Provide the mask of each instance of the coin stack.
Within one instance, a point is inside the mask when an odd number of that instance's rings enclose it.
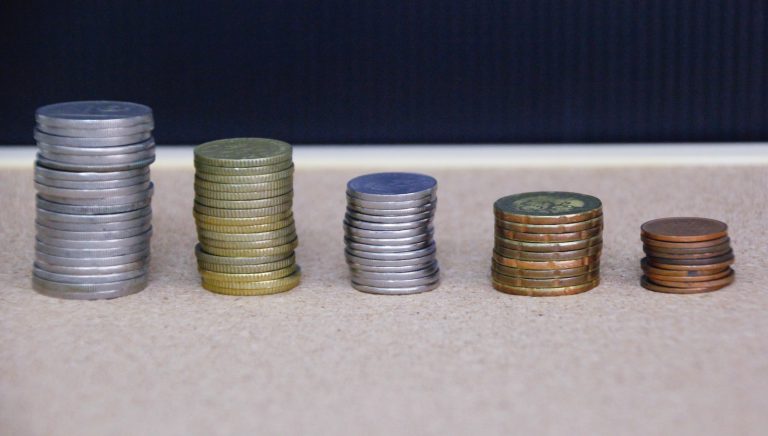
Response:
[[[150,205],[154,186],[150,180],[149,166],[155,159],[152,110],[140,104],[108,101],[84,101],[55,104],[39,108],[36,113],[36,127],[34,133],[38,148],[34,179],[37,191],[36,250],[33,271],[33,286],[36,291],[49,296],[72,299],[103,299],[119,297],[141,291],[148,283],[152,210]]]
[[[599,265],[602,246],[602,231],[603,227],[602,206],[600,200],[592,196],[567,192],[531,192],[502,197],[494,203],[495,227],[495,245],[492,264],[492,279],[494,288],[505,293],[530,296],[554,296],[575,294],[595,288],[599,283]]]
[[[439,269],[436,257],[436,246],[433,239],[434,231],[432,223],[435,214],[437,181],[428,175],[395,172],[363,175],[349,181],[347,187],[347,210],[344,223],[346,250],[346,259],[350,269],[352,286],[362,292],[391,295],[420,293],[436,289],[439,284]]]
[[[646,257],[641,260],[641,266],[644,273],[641,279],[641,284],[644,288],[658,292],[682,294],[702,293],[718,290],[732,283],[736,274],[730,267],[734,261],[734,257],[725,223],[713,219],[686,217],[652,219],[641,226],[641,237]]]
[[[292,211],[293,177],[292,147],[285,142],[260,138],[232,138],[205,143],[194,149],[194,160],[196,169],[194,214],[199,242],[195,249],[203,287],[212,292],[229,295],[265,295],[288,291],[299,284],[301,272],[295,260],[294,252],[298,242]]]

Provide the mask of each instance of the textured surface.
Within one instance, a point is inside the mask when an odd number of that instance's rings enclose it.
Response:
[[[296,171],[296,217],[301,245],[296,253],[304,272],[304,284],[289,293],[266,297],[234,298],[211,294],[200,288],[193,256],[192,170],[153,169],[156,186],[152,284],[141,294],[111,301],[89,302],[63,301],[39,296],[30,289],[34,208],[31,170],[1,170],[0,178],[2,250],[0,257],[0,426],[5,434],[231,434],[257,430],[264,434],[500,434],[509,432],[551,434],[757,434],[768,425],[768,293],[766,289],[768,169],[754,168],[661,169],[428,171],[439,180],[436,240],[445,283],[435,292],[401,297],[366,295],[350,288],[343,258],[342,221],[346,181],[359,172]],[[494,200],[503,195],[522,191],[567,189],[596,195],[603,201],[606,219],[602,286],[578,296],[543,299],[510,296],[493,291],[489,282]],[[737,284],[713,294],[688,296],[656,294],[639,288],[640,224],[653,217],[699,214],[728,222],[736,254]]]

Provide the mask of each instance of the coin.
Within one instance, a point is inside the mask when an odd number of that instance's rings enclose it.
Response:
[[[373,223],[407,223],[419,221],[426,219],[430,219],[434,217],[434,211],[432,210],[412,215],[397,215],[393,216],[387,215],[372,215],[364,214],[348,209],[345,217],[349,220],[363,221]]]
[[[251,258],[266,257],[291,254],[298,244],[296,238],[293,241],[279,246],[273,246],[262,248],[255,248],[249,249],[247,248],[239,249],[215,247],[208,245],[203,245],[205,252],[218,256],[241,257],[249,257]]]
[[[272,215],[259,216],[255,217],[217,217],[203,214],[193,210],[193,215],[198,225],[209,225],[207,224],[222,226],[249,226],[273,224],[293,217],[292,211],[288,210],[283,212]]]
[[[288,178],[292,178],[294,171],[294,167],[292,164],[287,169],[275,172],[256,175],[248,175],[244,176],[240,175],[227,175],[209,174],[198,168],[196,172],[196,179],[205,182],[224,184],[255,184],[272,182]]]
[[[37,219],[49,222],[55,222],[79,224],[104,224],[119,223],[125,221],[132,221],[150,216],[152,213],[151,207],[146,207],[126,212],[113,214],[93,215],[67,214],[49,211],[42,209],[38,209],[37,214]]]
[[[206,262],[202,260],[198,260],[198,268],[205,271],[225,273],[236,274],[249,274],[273,271],[283,269],[295,265],[295,255],[290,255],[290,256],[278,261],[257,264],[235,265],[220,263],[216,263]]]
[[[141,162],[155,157],[155,148],[153,147],[136,152],[126,153],[115,153],[107,155],[87,155],[55,152],[45,148],[38,148],[39,155],[48,160],[63,163],[80,166],[81,165],[114,165],[131,164],[135,162]]]
[[[399,238],[368,238],[351,235],[346,235],[345,240],[362,244],[374,246],[403,246],[403,249],[408,246],[425,241],[431,241],[434,234],[433,228],[426,232],[415,236]]]
[[[145,167],[153,163],[155,159],[154,157],[139,161],[121,164],[100,165],[98,164],[87,165],[83,164],[74,164],[56,161],[48,159],[38,154],[37,157],[37,164],[52,169],[76,172],[96,172],[100,171],[109,172],[127,171],[140,168]]]
[[[427,238],[420,242],[404,245],[375,245],[359,243],[349,238],[345,238],[345,244],[349,249],[358,250],[380,252],[395,252],[410,251],[425,248],[434,242],[431,239]]]
[[[416,278],[379,279],[371,279],[359,276],[352,276],[352,283],[355,285],[359,285],[371,287],[391,289],[396,288],[411,288],[419,286],[429,285],[438,280],[437,275],[440,273],[438,269],[434,274],[429,276]]]
[[[390,216],[399,216],[414,215],[426,212],[431,212],[435,210],[437,201],[435,199],[432,203],[428,203],[418,207],[412,207],[400,209],[376,209],[358,206],[350,203],[347,204],[347,210],[369,215]]]
[[[394,201],[375,201],[361,200],[347,195],[348,204],[358,207],[377,210],[382,214],[387,213],[383,210],[400,209],[409,209],[422,207],[435,201],[436,197],[432,196],[428,196],[421,199]]]
[[[591,229],[597,227],[602,227],[603,219],[601,215],[600,217],[585,221],[572,223],[556,224],[530,224],[511,222],[500,220],[495,221],[500,228],[517,232],[534,233],[544,233],[548,234],[555,233],[571,233]]]
[[[588,291],[598,286],[600,282],[599,278],[589,282],[578,285],[561,287],[543,288],[512,286],[496,281],[493,281],[493,287],[502,292],[516,295],[531,296],[558,296],[571,295]]]
[[[210,271],[203,268],[199,270],[201,276],[203,280],[213,283],[249,282],[273,280],[279,279],[293,274],[298,268],[294,263],[284,268],[271,271],[267,271],[255,273],[226,273]]]
[[[687,276],[657,275],[656,275],[644,270],[646,276],[653,282],[661,283],[666,281],[675,282],[703,282],[715,280],[725,277],[733,271],[730,267],[727,267],[721,271],[715,272],[709,275]]]
[[[240,210],[249,209],[259,209],[273,207],[291,207],[293,199],[292,194],[266,198],[262,199],[242,200],[233,200],[211,199],[198,194],[195,199],[196,203],[208,207],[220,209]]]
[[[389,230],[405,230],[417,228],[423,228],[427,226],[432,222],[432,218],[427,218],[415,221],[400,223],[379,223],[356,220],[347,214],[345,217],[345,222],[356,228],[370,230],[380,230],[384,231]]]
[[[196,174],[201,174],[217,176],[234,176],[238,177],[243,176],[245,177],[276,173],[293,167],[293,163],[291,159],[269,165],[250,167],[232,167],[214,166],[206,165],[197,161],[195,162]]]
[[[33,274],[37,277],[46,280],[60,283],[79,284],[96,284],[109,283],[123,281],[145,276],[148,272],[148,267],[146,266],[135,270],[116,273],[109,273],[90,275],[73,275],[49,272],[34,265]]]
[[[195,188],[210,191],[226,192],[235,193],[235,192],[248,193],[263,191],[270,191],[283,190],[286,188],[292,188],[293,184],[293,177],[289,176],[276,180],[259,183],[223,183],[207,181],[196,177],[195,182]]]
[[[212,239],[201,236],[198,237],[199,242],[206,251],[211,252],[212,248],[221,249],[243,250],[258,249],[264,249],[282,246],[290,243],[296,240],[296,234],[293,232],[287,235],[270,239],[259,240],[235,241],[231,241]]]
[[[383,295],[407,295],[421,293],[431,291],[435,289],[439,286],[440,283],[439,278],[428,284],[409,287],[397,287],[391,288],[370,286],[358,284],[353,282],[352,287],[357,290],[362,292]]]
[[[52,104],[38,108],[35,114],[35,119],[38,124],[68,128],[76,128],[81,129],[90,128],[94,129],[115,128],[145,124],[151,124],[153,120],[152,110],[146,106],[134,103],[114,101],[77,101]]]
[[[436,247],[434,241],[432,241],[431,244],[425,247],[411,251],[387,252],[380,252],[363,250],[359,250],[347,247],[346,252],[348,255],[362,258],[378,260],[405,260],[423,257],[436,252]]]
[[[120,282],[93,284],[82,284],[60,283],[33,276],[33,286],[34,290],[41,294],[57,298],[87,300],[100,299],[110,299],[130,295],[141,291],[148,285],[148,276],[144,275],[136,278]]]
[[[602,231],[602,227],[596,227],[589,229],[576,232],[551,234],[545,233],[528,233],[502,229],[496,226],[496,235],[507,239],[528,242],[567,242],[594,238],[601,235]]]
[[[129,263],[105,266],[71,266],[54,263],[50,263],[40,260],[34,261],[34,268],[36,268],[54,273],[64,274],[72,276],[88,275],[109,274],[121,273],[140,269],[148,266],[148,259],[141,259],[141,260]]]
[[[376,272],[350,268],[350,273],[353,282],[361,283],[354,278],[361,278],[377,280],[395,280],[421,278],[431,276],[437,273],[439,270],[435,261],[427,267],[422,269],[412,271],[400,272]]]
[[[547,191],[549,192],[533,192],[511,195],[497,200],[494,204],[494,213],[501,220],[529,224],[558,224],[571,223],[590,220],[602,216],[602,203],[595,197],[576,193]]]
[[[594,263],[599,262],[599,255],[584,257],[576,259],[568,260],[540,261],[531,261],[507,258],[502,256],[497,253],[494,253],[494,260],[502,265],[512,267],[524,269],[547,270],[566,269],[575,268],[589,265]]]
[[[397,265],[365,264],[356,263],[348,258],[347,263],[351,272],[356,273],[362,272],[383,273],[403,273],[419,271],[429,268],[437,268],[437,263],[434,257],[426,259],[426,263],[401,264]]]
[[[91,138],[93,137],[71,137],[52,135],[35,128],[34,137],[36,141],[45,143],[51,145],[57,145],[84,148],[95,148],[130,145],[149,140],[152,136],[150,130],[123,136]]]
[[[663,263],[658,262],[651,258],[646,258],[646,261],[649,266],[659,269],[677,270],[684,271],[708,271],[707,274],[717,270],[718,271],[726,267],[731,266],[734,262],[734,258],[732,255],[724,258],[727,259],[717,263],[701,265],[675,264]]]
[[[726,244],[721,248],[716,251],[713,251],[701,253],[678,254],[666,252],[658,252],[645,247],[643,250],[648,257],[657,258],[661,258],[679,260],[683,261],[691,259],[706,259],[725,255],[732,251],[730,244]]]
[[[727,236],[727,225],[723,222],[712,219],[704,218],[682,217],[677,217],[673,218],[665,218],[648,221],[641,226],[641,235],[644,237],[657,240],[671,242],[698,242],[715,240]]]
[[[423,228],[390,231],[372,230],[359,229],[350,225],[345,222],[345,234],[351,237],[383,239],[400,239],[418,236],[433,231],[433,225],[431,224]],[[396,245],[394,244],[386,244],[389,245]]]
[[[222,256],[208,253],[203,250],[202,246],[198,243],[195,247],[195,254],[198,262],[214,263],[224,265],[242,266],[253,265],[270,264],[280,262],[293,257],[294,253],[290,251],[283,253],[274,253],[265,255],[249,256],[238,256],[232,255]]]
[[[117,265],[123,265],[142,261],[148,263],[150,253],[149,246],[146,244],[145,249],[129,254],[125,254],[113,256],[93,257],[77,257],[57,256],[48,254],[41,251],[36,251],[35,256],[35,260],[50,265],[54,265],[62,267],[109,267]]]
[[[102,205],[74,205],[59,203],[53,201],[49,201],[39,196],[36,197],[36,204],[39,210],[45,210],[51,212],[63,214],[84,215],[107,215],[125,213],[151,206],[151,197],[133,203]]]
[[[252,291],[276,289],[282,289],[283,287],[292,285],[295,286],[299,283],[301,276],[300,268],[297,267],[293,273],[287,276],[268,280],[244,281],[240,281],[220,280],[202,277],[203,285],[210,285],[220,289],[231,289],[234,291]]]
[[[661,286],[683,288],[704,288],[724,286],[733,283],[735,276],[735,272],[731,269],[729,269],[728,274],[720,278],[706,281],[679,281],[671,280],[653,279],[646,277],[646,279],[653,283]]]
[[[659,268],[649,264],[647,258],[643,258],[641,261],[641,267],[646,274],[655,275],[681,277],[695,277],[712,275],[728,269],[730,264],[712,268],[686,269],[681,269],[675,270],[663,268]]]
[[[592,238],[580,240],[564,242],[526,242],[503,238],[496,236],[495,241],[496,247],[501,247],[512,250],[534,252],[548,252],[571,251],[584,249],[602,244],[602,236],[597,236]]]
[[[99,199],[138,194],[147,191],[151,185],[151,181],[124,187],[104,189],[77,189],[61,188],[45,185],[35,181],[35,187],[38,193],[46,197],[51,197],[71,199],[90,199],[97,198]]]
[[[536,270],[511,267],[500,264],[494,260],[492,263],[492,269],[497,272],[506,276],[518,277],[534,279],[548,279],[574,277],[590,273],[599,269],[599,263],[596,263],[580,267],[549,270]]]
[[[599,278],[599,267],[581,275],[570,277],[566,277],[543,279],[533,279],[516,276],[508,276],[498,272],[492,268],[492,276],[493,280],[504,285],[525,288],[560,288],[581,285],[592,281]]]
[[[35,174],[43,176],[47,178],[61,180],[91,182],[98,181],[110,181],[134,178],[149,174],[149,168],[145,167],[122,171],[107,171],[99,172],[81,171],[73,172],[47,168],[36,162],[35,169]]]
[[[648,244],[644,244],[644,248],[655,253],[664,253],[680,255],[719,252],[730,248],[730,238],[725,238],[727,240],[720,244],[696,248],[696,247],[691,248],[679,247],[672,248],[653,246]],[[684,245],[687,243],[680,243],[680,245]]]
[[[347,263],[352,263],[358,265],[364,265],[380,267],[394,267],[416,265],[420,265],[430,263],[436,259],[435,252],[432,252],[421,257],[397,260],[391,260],[371,259],[358,256],[348,253],[346,253],[346,257]]]
[[[126,187],[145,183],[150,181],[149,173],[137,177],[104,181],[82,181],[60,180],[49,178],[41,175],[36,171],[34,181],[41,184],[62,189],[82,189],[86,190],[109,189]]]
[[[357,177],[350,180],[347,185],[347,192],[349,197],[363,201],[367,200],[389,202],[398,202],[412,200],[419,200],[425,197],[432,196],[437,187],[437,181],[432,177],[424,174],[395,172],[369,174]]]
[[[137,226],[123,229],[111,230],[62,230],[49,227],[40,224],[36,224],[36,228],[38,237],[43,236],[47,238],[64,239],[72,241],[102,241],[114,239],[120,239],[127,238],[142,234],[151,229],[151,220],[146,220]]]
[[[210,231],[203,229],[198,229],[198,235],[204,238],[225,241],[237,242],[238,241],[255,241],[272,239],[296,233],[295,225],[291,224],[285,227],[273,230],[255,233],[225,233]]]
[[[232,138],[208,142],[194,148],[195,162],[211,166],[230,167],[253,167],[269,165],[292,159],[292,149],[290,145],[284,142],[265,138]]]
[[[691,258],[686,259],[664,258],[652,256],[647,256],[648,262],[652,264],[677,265],[698,266],[716,264],[731,260],[734,258],[733,251],[730,250],[724,254],[712,257],[695,259]]]
[[[646,276],[641,277],[641,286],[652,291],[665,293],[684,294],[704,293],[718,290],[728,285],[728,284],[710,287],[697,287],[687,288],[671,287],[654,284],[648,280]]]
[[[50,237],[45,234],[38,233],[36,239],[41,243],[51,247],[57,247],[67,249],[86,249],[93,250],[116,249],[140,244],[146,242],[152,234],[151,225],[149,230],[137,235],[123,238],[102,240],[76,240]]]
[[[197,213],[214,217],[227,218],[252,218],[274,216],[276,215],[281,216],[285,213],[291,212],[292,208],[292,202],[284,203],[274,206],[260,208],[246,209],[228,209],[209,207],[196,202],[194,205],[194,209]]]
[[[501,247],[496,247],[495,250],[498,254],[507,258],[523,260],[543,261],[552,260],[571,260],[589,256],[599,255],[602,250],[602,243],[588,248],[570,251],[550,252],[534,252],[511,250]]]
[[[123,155],[154,149],[155,145],[154,139],[150,138],[147,140],[132,144],[107,147],[83,147],[62,145],[48,144],[44,142],[37,142],[37,146],[41,153],[48,153],[83,156],[96,156]]]

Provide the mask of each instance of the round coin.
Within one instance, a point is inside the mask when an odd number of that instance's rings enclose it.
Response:
[[[527,242],[508,239],[496,236],[495,241],[496,246],[512,250],[532,252],[542,252],[546,253],[550,252],[571,251],[584,249],[602,244],[602,236],[597,236],[592,238],[566,242]]]
[[[381,279],[371,279],[359,276],[352,276],[352,283],[356,285],[368,286],[372,287],[393,289],[391,288],[411,288],[419,286],[428,285],[433,283],[438,280],[439,270],[437,270],[433,275],[417,278],[406,279],[402,278],[393,280],[387,279],[379,280]]]
[[[146,139],[148,140],[133,144],[107,147],[84,147],[49,144],[42,142],[37,142],[38,149],[42,152],[60,154],[83,156],[96,156],[123,155],[145,151],[155,147],[155,142],[153,138]]]
[[[428,240],[426,239],[420,242],[404,245],[376,245],[362,244],[348,238],[345,238],[345,244],[349,249],[356,250],[379,252],[398,252],[418,250],[419,249],[424,248],[433,243],[432,240]]]
[[[301,275],[300,268],[297,267],[295,271],[290,275],[270,280],[248,281],[235,281],[211,279],[202,276],[203,283],[220,288],[238,290],[242,291],[249,290],[265,290],[275,288],[280,288],[291,284],[296,285],[299,283]]]
[[[435,253],[436,249],[436,245],[433,241],[431,244],[423,248],[411,251],[389,252],[379,252],[358,250],[347,247],[345,253],[351,256],[362,258],[378,260],[403,260],[419,258]]]
[[[646,244],[643,244],[644,249],[650,250],[656,253],[665,253],[681,255],[688,254],[697,254],[704,253],[719,252],[730,248],[730,238],[726,238],[726,241],[720,244],[696,248],[690,248],[678,247],[674,248],[654,246]],[[681,243],[678,245],[685,245],[685,243]]]
[[[296,230],[294,224],[279,229],[257,233],[224,233],[208,231],[202,229],[198,230],[198,234],[201,238],[233,242],[241,242],[265,240],[283,237],[289,235],[294,235]]]
[[[417,221],[398,223],[377,223],[357,220],[346,214],[345,218],[345,222],[356,228],[369,230],[382,231],[390,231],[405,230],[425,227],[431,223],[433,219],[428,218]]]
[[[434,210],[432,210],[412,215],[400,215],[396,216],[378,215],[373,215],[363,214],[350,209],[348,209],[346,216],[347,220],[363,221],[371,223],[385,223],[389,224],[398,223],[408,223],[415,222],[427,219],[432,219],[434,216]]]
[[[438,272],[437,262],[433,262],[426,268],[412,271],[402,272],[375,272],[350,268],[350,273],[353,281],[360,283],[363,283],[358,280],[354,278],[362,279],[398,281],[399,280],[421,278],[431,276]]]
[[[122,137],[150,131],[154,129],[154,123],[148,123],[138,124],[126,127],[102,128],[80,128],[60,127],[39,123],[35,127],[41,131],[51,135],[61,136],[75,138],[93,138],[116,137]]]
[[[437,181],[431,176],[415,173],[391,172],[364,175],[351,179],[347,184],[347,195],[364,202],[366,200],[386,202],[399,202],[413,200],[420,200],[426,197],[431,197],[436,189]],[[374,207],[378,210],[383,207]],[[358,203],[365,207],[364,203]]]
[[[51,179],[61,180],[89,182],[100,181],[109,181],[127,179],[148,175],[150,171],[148,167],[144,167],[130,170],[120,171],[91,172],[85,171],[63,171],[44,167],[40,165],[36,161],[35,174]]]
[[[132,221],[150,216],[152,213],[151,206],[127,212],[113,214],[93,215],[68,214],[48,211],[43,209],[37,209],[37,218],[49,222],[55,222],[79,224],[87,225],[94,224],[108,224],[126,221]]]
[[[108,283],[129,280],[148,274],[148,266],[130,271],[116,273],[89,275],[73,275],[50,272],[35,266],[32,273],[37,277],[46,280],[60,283],[81,284],[93,284]]]
[[[74,164],[50,160],[38,154],[37,157],[37,164],[47,168],[75,172],[116,172],[133,170],[148,166],[155,161],[155,157],[150,158],[145,160],[122,164],[102,165],[96,165]]]
[[[512,231],[496,227],[496,235],[503,238],[526,242],[565,242],[589,239],[594,238],[601,235],[602,231],[602,227],[596,227],[589,229],[576,232],[551,234],[541,233],[529,233]]]
[[[283,190],[287,188],[292,188],[293,184],[293,176],[267,182],[259,183],[221,183],[213,182],[196,178],[194,185],[196,190],[235,193],[248,193],[264,191],[272,191]]]
[[[572,277],[583,275],[594,271],[599,270],[599,262],[594,264],[581,267],[552,270],[533,270],[510,267],[500,264],[494,260],[492,263],[492,269],[497,272],[506,276],[518,277],[534,279],[548,279]]]
[[[545,279],[532,279],[528,278],[504,275],[492,268],[492,277],[494,281],[509,286],[528,288],[560,288],[581,285],[599,279],[600,273],[599,267],[585,274],[577,276]]]
[[[646,276],[652,281],[657,283],[668,282],[705,282],[719,279],[728,276],[732,271],[731,267],[727,267],[721,271],[716,272],[707,275],[691,276],[656,275],[651,273],[648,271],[644,271]]]
[[[268,239],[258,240],[254,239],[245,241],[230,241],[214,239],[210,239],[205,237],[199,236],[199,242],[206,251],[210,252],[210,248],[239,250],[252,249],[258,249],[282,246],[296,240],[296,236],[295,232],[292,232],[284,236]]]
[[[730,258],[720,262],[712,264],[699,265],[677,264],[660,263],[651,258],[645,258],[648,266],[661,269],[684,271],[700,271],[705,275],[710,274],[714,271],[718,271],[733,264],[734,262],[734,258],[731,254]]]
[[[98,232],[123,231],[134,228],[148,226],[151,222],[152,217],[150,213],[135,220],[90,224],[55,221],[46,220],[44,216],[38,216],[35,224],[43,227],[54,230],[74,232]]]
[[[696,266],[716,264],[731,260],[734,258],[733,251],[730,249],[727,253],[716,256],[707,258],[693,259],[694,258],[677,259],[668,257],[664,258],[652,256],[646,256],[649,263],[654,264],[675,265]]]
[[[228,175],[209,174],[199,169],[196,172],[196,180],[200,180],[206,182],[225,184],[255,184],[271,182],[291,177],[291,179],[294,172],[294,167],[292,163],[289,168],[277,172],[255,175],[242,176],[238,175],[234,176]]]
[[[288,257],[277,261],[258,264],[253,264],[235,265],[223,263],[214,263],[198,260],[198,269],[215,272],[234,274],[250,274],[268,272],[283,269],[295,264],[295,255],[292,254]]]
[[[376,209],[363,207],[350,203],[347,204],[347,210],[369,215],[386,216],[388,217],[393,216],[410,216],[426,212],[434,213],[437,203],[435,199],[432,203],[428,203],[421,206],[401,209]]]
[[[401,287],[391,288],[370,286],[352,283],[353,288],[359,291],[367,293],[383,295],[408,295],[426,292],[434,290],[439,287],[440,281],[438,277],[434,282],[428,284],[410,287]]]
[[[211,199],[198,195],[195,199],[196,203],[204,206],[221,209],[243,210],[246,209],[259,209],[271,207],[275,207],[285,205],[292,206],[292,194],[287,195],[282,195],[275,197],[261,199],[245,200],[229,200]]]
[[[569,260],[543,261],[531,261],[507,258],[502,256],[497,253],[494,253],[493,258],[496,262],[506,266],[524,269],[547,270],[565,269],[576,268],[589,265],[600,261],[599,255],[585,257]]]
[[[602,243],[591,247],[579,250],[554,252],[534,252],[511,250],[498,246],[494,248],[495,252],[506,258],[537,261],[562,260],[569,260],[576,259],[588,256],[596,256],[601,254],[602,248]]]
[[[218,256],[225,256],[242,258],[247,257],[251,258],[268,257],[291,254],[299,244],[296,238],[293,241],[283,245],[264,248],[242,249],[236,249],[216,247],[208,245],[202,245],[204,252]]]
[[[720,250],[700,253],[694,253],[678,254],[666,252],[660,252],[644,247],[643,250],[648,257],[679,260],[698,259],[706,259],[725,255],[733,251],[729,245],[725,245]]]
[[[345,240],[351,241],[356,243],[374,246],[407,246],[431,240],[434,233],[432,229],[424,233],[416,236],[400,238],[368,238],[349,235],[346,236]]]
[[[99,299],[111,299],[136,293],[146,288],[148,281],[148,276],[144,275],[136,278],[120,282],[93,284],[78,284],[62,283],[46,280],[33,275],[33,288],[39,293],[47,296],[66,299],[90,300]]]
[[[297,270],[298,266],[294,264],[287,267],[277,270],[254,273],[226,273],[209,271],[204,269],[199,270],[201,276],[203,280],[213,283],[218,282],[222,283],[239,282],[244,282],[267,281],[279,279],[291,275]]]
[[[148,258],[126,264],[122,264],[107,266],[71,266],[47,263],[40,260],[36,260],[33,265],[36,268],[53,273],[63,274],[71,276],[86,275],[113,274],[122,273],[136,270],[147,267],[149,261]]]
[[[603,226],[603,218],[601,216],[588,220],[574,223],[554,224],[531,224],[512,222],[497,219],[496,224],[500,228],[517,232],[554,234],[578,232]]]
[[[292,167],[294,163],[289,159],[275,164],[252,167],[226,167],[206,165],[197,161],[194,164],[198,174],[203,173],[207,175],[222,176],[234,176],[238,177],[242,176],[246,177],[266,174],[270,174],[282,171]]]
[[[362,200],[347,196],[347,203],[350,205],[361,208],[378,210],[380,214],[384,214],[390,210],[410,209],[422,207],[428,204],[435,202],[436,198],[435,196],[428,196],[420,199],[396,201],[376,201]]]
[[[64,189],[57,187],[45,185],[38,182],[34,183],[35,187],[39,194],[48,197],[70,199],[98,199],[132,195],[147,191],[150,187],[152,182],[148,181],[143,183],[123,187],[106,189]]]
[[[395,273],[404,273],[420,271],[433,267],[437,269],[437,261],[433,258],[428,258],[425,263],[419,263],[395,265],[373,265],[356,263],[348,258],[347,263],[351,272],[358,273],[364,272],[388,274]]]
[[[685,217],[676,217],[674,218],[665,218],[648,221],[641,226],[641,235],[647,238],[663,241],[672,242],[694,242],[709,241],[725,237],[727,236],[727,225],[723,222],[712,219],[705,218]]]
[[[694,242],[668,242],[655,240],[641,235],[641,239],[645,245],[656,248],[683,249],[689,249],[706,248],[720,245],[730,241],[730,238],[726,236],[708,241]]]
[[[194,148],[195,162],[211,166],[230,167],[255,167],[273,164],[292,159],[292,149],[290,145],[284,142],[272,139],[262,138],[231,138],[207,142]]]
[[[122,146],[140,143],[149,139],[152,137],[151,131],[145,131],[123,136],[91,138],[58,136],[49,134],[38,129],[34,130],[34,140],[51,145],[57,145],[84,148],[97,147],[95,148],[118,146]]]
[[[566,192],[545,191],[547,192],[530,192],[502,197],[494,203],[494,212],[497,218],[507,221],[531,224],[558,224],[571,223],[590,220],[602,216],[602,203],[595,197],[588,195]]]
[[[253,217],[216,217],[200,213],[195,210],[193,213],[195,220],[199,226],[207,225],[224,226],[253,226],[274,224],[292,218],[293,215],[291,210],[269,215]]]
[[[35,119],[38,124],[65,128],[94,129],[117,128],[149,123],[153,121],[152,109],[144,105],[129,102],[113,101],[74,101],[53,104],[40,107],[36,110]]]
[[[272,223],[246,226],[228,225],[214,225],[198,221],[197,226],[198,230],[227,234],[243,234],[260,233],[272,231],[295,225],[293,218],[292,218]]]
[[[720,278],[707,281],[682,281],[666,280],[652,279],[646,276],[646,279],[655,284],[668,287],[687,288],[705,288],[723,286],[730,284],[734,281],[735,273],[731,268],[726,275]]]
[[[194,205],[194,210],[199,214],[222,218],[251,218],[273,216],[277,215],[282,217],[284,213],[290,212],[292,208],[292,202],[284,203],[274,206],[250,209],[225,209],[205,206],[196,202]]]
[[[380,239],[400,239],[422,235],[426,233],[432,233],[434,229],[432,225],[430,225],[414,229],[399,230],[393,231],[365,230],[354,227],[345,222],[344,230],[346,235],[353,237]],[[397,245],[395,244],[384,244],[387,245]]]
[[[641,279],[641,286],[646,289],[657,292],[677,294],[690,294],[712,292],[721,289],[728,284],[718,286],[708,287],[697,287],[687,288],[671,287],[655,284],[649,281],[645,275]]]
[[[292,250],[282,253],[278,253],[261,256],[222,256],[208,253],[203,250],[202,246],[198,243],[195,247],[195,254],[198,262],[202,262],[225,265],[241,266],[271,264],[281,262],[294,256]]]
[[[35,260],[50,265],[57,265],[61,267],[109,267],[117,265],[124,265],[142,261],[149,261],[150,251],[148,245],[144,250],[129,254],[120,255],[109,257],[65,257],[52,255],[39,251],[35,251]]]
[[[578,285],[561,287],[543,288],[512,286],[493,280],[493,287],[497,290],[506,293],[516,295],[540,297],[545,296],[560,296],[577,294],[591,290],[598,286],[600,282],[599,278],[592,281]]]
[[[149,173],[135,177],[124,179],[120,179],[105,181],[82,181],[60,180],[49,178],[36,173],[34,177],[34,181],[41,184],[62,189],[72,189],[95,190],[120,188],[142,184],[150,181],[150,177]]]
[[[132,203],[103,205],[70,205],[46,200],[37,194],[36,203],[38,210],[44,210],[55,213],[77,215],[101,215],[125,213],[149,207],[151,203],[151,197]]]
[[[424,256],[416,258],[397,260],[385,260],[364,258],[346,253],[346,262],[358,265],[365,265],[381,267],[396,267],[403,266],[420,265],[430,263],[436,259],[435,252],[432,252]]]
[[[696,269],[682,269],[676,270],[656,267],[648,263],[648,259],[644,257],[641,261],[641,267],[646,274],[654,275],[658,275],[666,277],[674,276],[675,277],[694,277],[707,276],[721,272],[729,268],[730,264],[714,268],[702,268],[700,267]]]

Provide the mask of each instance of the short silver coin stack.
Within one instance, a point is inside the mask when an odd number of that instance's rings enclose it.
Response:
[[[362,292],[393,295],[411,294],[435,290],[439,285],[439,269],[436,257],[436,245],[433,239],[434,231],[433,220],[435,212],[437,183],[434,178],[423,174],[394,172],[364,175],[350,180],[347,185],[347,209],[344,222],[346,257],[350,270],[352,286]]]
[[[147,286],[149,268],[153,185],[150,179],[149,165],[155,160],[155,145],[152,133],[154,126],[152,110],[146,106],[132,103],[109,101],[84,101],[53,104],[37,109],[34,135],[38,148],[34,178],[37,195],[35,258],[33,269],[33,288],[41,294],[65,299],[110,299],[138,292]]]

